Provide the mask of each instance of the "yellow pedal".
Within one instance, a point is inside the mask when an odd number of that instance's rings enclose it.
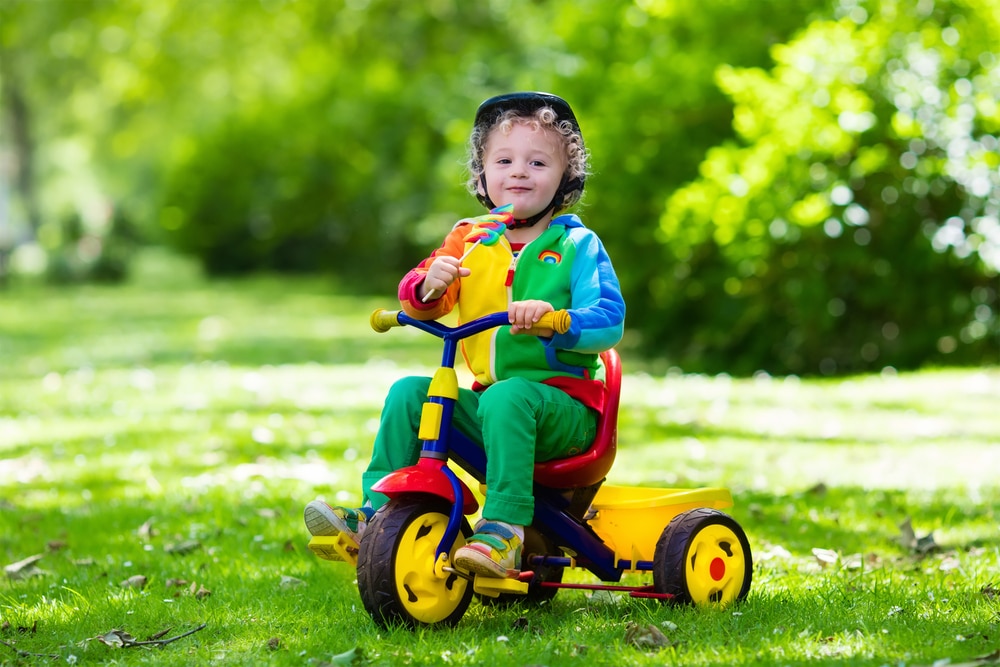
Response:
[[[474,588],[474,592],[491,597],[497,597],[503,593],[527,594],[528,588],[528,583],[509,578],[496,578],[476,576],[473,583]]]
[[[313,536],[308,544],[309,549],[319,557],[325,560],[346,562],[357,568],[358,550],[353,541],[341,534],[334,536]]]

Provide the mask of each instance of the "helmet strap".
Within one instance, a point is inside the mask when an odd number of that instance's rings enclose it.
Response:
[[[564,175],[561,182],[549,204],[541,211],[526,219],[515,220],[507,226],[511,229],[527,228],[534,225],[552,211],[562,205],[567,193],[579,188],[579,179],[574,179],[574,183],[570,183],[568,176]],[[483,193],[478,195],[478,199],[489,211],[496,207],[488,194],[485,172],[479,176]]]

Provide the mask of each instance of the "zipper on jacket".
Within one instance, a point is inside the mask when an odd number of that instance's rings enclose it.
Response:
[[[517,255],[513,256],[509,267],[507,273],[505,284],[507,290],[508,304],[513,302],[513,293],[512,286],[517,264],[520,257],[524,250],[523,248]]]
[[[507,272],[505,283],[507,290],[508,304],[513,302],[513,293],[512,286],[517,265],[520,259],[528,248],[539,239],[536,238],[523,245],[520,250],[515,255],[511,247],[512,260]]]

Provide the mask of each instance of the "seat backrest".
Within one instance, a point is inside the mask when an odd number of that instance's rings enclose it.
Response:
[[[613,465],[617,448],[617,423],[620,399],[621,379],[621,361],[617,352],[613,349],[600,353],[605,369],[605,394],[604,409],[598,421],[596,434],[593,444],[587,451],[575,456],[535,464],[534,477],[535,481],[547,487],[566,489],[590,486],[603,480]]]

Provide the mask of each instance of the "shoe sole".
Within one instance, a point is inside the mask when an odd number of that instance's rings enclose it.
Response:
[[[458,555],[455,560],[455,567],[475,574],[493,578],[515,578],[520,574],[520,570],[504,568],[494,561],[488,555],[475,552]]]
[[[311,535],[316,536],[334,536],[342,532],[341,527],[337,525],[334,520],[337,516],[331,513],[324,512],[318,507],[310,503],[305,507],[303,515],[305,523]]]
[[[359,535],[348,527],[345,521],[331,510],[326,507],[311,503],[305,506],[303,517],[310,534],[314,536],[336,536],[341,534],[348,538],[356,544],[359,542]]]

